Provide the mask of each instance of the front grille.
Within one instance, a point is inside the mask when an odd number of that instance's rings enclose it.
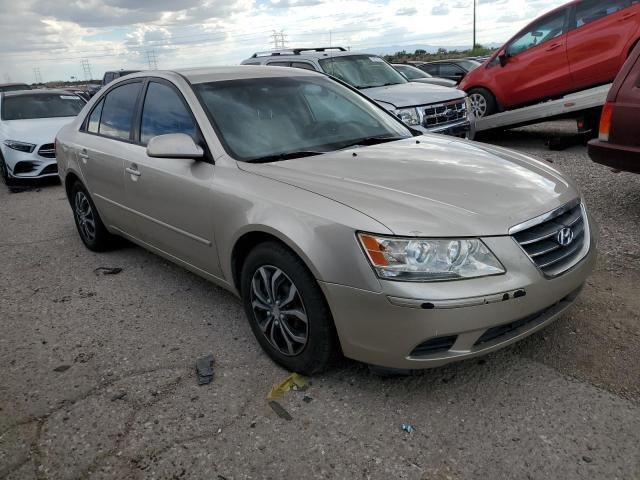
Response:
[[[458,336],[452,336],[440,337],[431,339],[417,346],[410,354],[411,357],[421,357],[440,352],[446,352],[452,348]]]
[[[39,155],[45,158],[56,158],[55,145],[52,143],[49,144],[46,144],[42,145],[38,151],[38,155]]]
[[[524,230],[518,232],[512,235],[540,270],[548,276],[556,276],[564,272],[576,263],[585,243],[585,221],[582,206],[578,204],[568,210],[560,208],[557,215],[553,214],[542,222]],[[561,232],[569,228],[573,240],[563,245]]]
[[[52,164],[45,167],[40,174],[41,175],[54,174],[58,173],[58,168],[57,164]]]
[[[461,100],[446,103],[426,106],[422,111],[423,115],[423,126],[428,129],[443,126],[461,121],[467,119],[467,112],[465,100]]]

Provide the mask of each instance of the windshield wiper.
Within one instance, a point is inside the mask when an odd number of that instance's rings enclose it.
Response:
[[[364,86],[356,87],[359,89],[363,89],[376,88],[394,85],[397,85],[398,83],[389,82],[387,83],[382,84],[378,85]]]
[[[307,157],[323,154],[327,152],[315,151],[308,151],[303,150],[299,151],[295,151],[276,154],[259,157],[247,160],[248,163],[265,163],[288,160],[293,159]]]
[[[352,142],[342,147],[344,149],[355,146],[368,146],[391,142],[405,139],[410,137],[394,136],[372,136],[370,137],[365,137]]]

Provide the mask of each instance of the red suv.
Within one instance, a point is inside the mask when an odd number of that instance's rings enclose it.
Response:
[[[599,139],[589,142],[589,154],[593,161],[619,169],[636,173],[640,173],[640,124],[638,120],[640,116],[640,43],[635,49],[616,79],[609,93],[601,118],[599,133]]]
[[[581,0],[571,2],[554,10],[531,23],[510,40],[480,67],[471,72],[462,80],[459,87],[468,93],[475,115],[481,117],[503,110],[534,103],[613,81],[622,66],[640,37],[640,0]]]

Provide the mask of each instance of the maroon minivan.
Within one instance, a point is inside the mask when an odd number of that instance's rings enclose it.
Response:
[[[614,82],[602,112],[599,131],[599,139],[589,142],[589,155],[594,162],[635,173],[640,173],[640,44],[638,44],[630,55]]]

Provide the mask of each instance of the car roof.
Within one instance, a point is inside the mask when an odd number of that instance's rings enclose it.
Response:
[[[29,85],[25,83],[18,82],[16,83],[0,83],[0,88],[6,87],[21,86],[29,86]]]
[[[335,57],[344,57],[357,55],[374,56],[378,56],[380,55],[365,52],[349,51],[341,47],[324,47],[320,48],[308,48],[310,49],[298,48],[254,53],[250,58],[244,61],[250,61],[256,59],[260,60],[264,59],[293,58],[312,58],[317,59]]]
[[[5,98],[10,97],[30,95],[49,94],[69,95],[70,92],[68,90],[60,89],[34,89],[32,90],[21,90],[5,92],[2,92],[2,94]]]
[[[258,78],[289,77],[294,76],[320,76],[324,77],[325,75],[308,70],[296,69],[294,74],[290,69],[279,67],[241,65],[239,66],[205,67],[159,71],[145,71],[134,74],[128,77],[129,78],[161,76],[167,76],[178,75],[187,79],[190,83],[195,84],[222,81]]]

